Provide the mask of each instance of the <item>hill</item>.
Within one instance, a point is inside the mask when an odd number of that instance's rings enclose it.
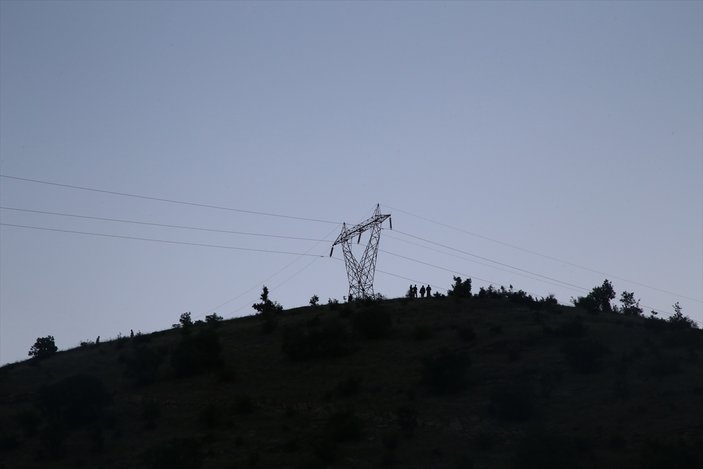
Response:
[[[703,467],[703,367],[703,331],[674,326],[664,321],[611,313],[592,314],[580,309],[510,295],[461,298],[401,299],[335,304],[269,312],[257,316],[199,324],[82,347],[0,368],[0,467],[203,468],[257,467],[306,468],[328,467],[473,468]]]

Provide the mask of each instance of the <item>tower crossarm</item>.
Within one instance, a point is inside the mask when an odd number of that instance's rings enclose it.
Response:
[[[377,224],[378,226],[391,216],[390,214],[381,214],[379,205],[376,209],[372,216],[366,220],[354,226],[342,231],[335,241],[332,246],[348,241],[353,238],[360,235]]]

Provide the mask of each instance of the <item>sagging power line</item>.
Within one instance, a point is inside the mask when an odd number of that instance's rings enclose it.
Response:
[[[703,303],[703,299],[693,297],[636,281],[625,278],[594,269],[553,256],[508,243],[477,233],[462,228],[438,221],[397,208],[383,204],[386,208],[409,215],[436,225],[444,227],[465,234],[482,239],[533,255],[586,271],[591,273],[595,273],[605,277],[623,281],[635,285],[677,297],[694,301],[699,303]]]
[[[295,220],[340,225],[340,222],[308,217],[304,217],[251,210],[201,203],[177,200],[131,193],[121,192],[55,182],[0,174],[0,177],[20,181],[78,190],[87,191],[106,194],[161,202],[206,208],[220,210],[243,213],[262,216],[273,217]]]
[[[322,239],[292,236],[240,231],[218,229],[179,225],[168,224],[131,220],[103,217],[73,214],[68,213],[37,210],[12,207],[0,206],[0,209],[26,213],[42,214],[65,217],[100,221],[104,221],[148,226],[189,230],[217,233],[262,237],[307,241],[321,242],[326,240]]]
[[[224,249],[255,252],[316,257],[326,257],[318,254],[309,254],[289,251],[248,248],[236,246],[221,245],[201,243],[168,240],[130,236],[90,232],[33,226],[7,223],[1,222],[0,226],[4,226],[25,229],[84,235],[98,237],[122,239],[142,241],[167,244],[176,245],[183,245],[203,247]]]

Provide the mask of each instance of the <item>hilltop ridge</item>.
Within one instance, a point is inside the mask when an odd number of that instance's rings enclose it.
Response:
[[[613,313],[594,313],[549,301],[497,295],[487,296],[378,300],[269,311],[256,316],[197,324],[82,347],[0,368],[0,467],[207,467],[393,467],[414,468],[703,467],[703,395],[703,331],[674,326],[664,321]]]

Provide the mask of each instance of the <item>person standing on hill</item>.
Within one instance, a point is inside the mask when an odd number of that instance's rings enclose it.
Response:
[[[431,298],[431,286],[428,284],[426,288],[426,294],[427,298]]]
[[[426,290],[424,285],[422,286],[421,286],[420,290],[420,294],[421,298],[424,298]]]

